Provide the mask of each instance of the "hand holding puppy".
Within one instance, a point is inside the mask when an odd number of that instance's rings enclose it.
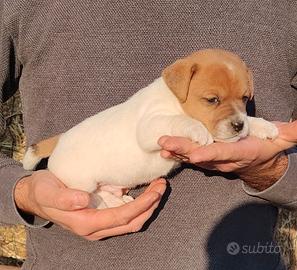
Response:
[[[22,210],[34,214],[51,221],[59,225],[88,240],[97,240],[112,236],[139,231],[143,225],[152,214],[157,207],[166,188],[166,180],[160,179],[153,181],[143,194],[131,202],[119,207],[100,210],[87,208],[90,202],[90,198],[87,192],[66,188],[64,184],[50,172],[46,170],[42,170],[33,173],[32,175],[22,179],[17,183],[15,191],[15,199],[17,206]]]
[[[287,160],[286,156],[282,154],[283,150],[287,149],[295,145],[280,138],[273,140],[264,140],[250,136],[237,142],[227,143],[214,143],[207,146],[200,146],[185,138],[177,137],[163,136],[159,141],[160,146],[162,147],[161,156],[168,159],[180,158],[184,161],[189,162],[206,169],[222,171],[223,172],[235,172],[249,185],[259,190],[263,190],[267,188],[277,181],[283,174],[287,167]]]

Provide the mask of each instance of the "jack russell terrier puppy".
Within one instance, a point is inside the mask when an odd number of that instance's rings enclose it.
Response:
[[[93,193],[97,208],[116,207],[134,199],[129,196],[123,195],[125,190],[147,183],[166,174],[180,163],[178,161],[163,159],[160,155],[160,147],[157,142],[161,136],[166,135],[186,137],[201,145],[206,145],[216,141],[233,142],[250,135],[256,136],[263,139],[275,139],[278,135],[278,131],[275,125],[260,118],[248,117],[246,113],[246,102],[253,97],[253,87],[252,74],[242,60],[236,55],[230,52],[218,49],[207,49],[196,52],[189,56],[175,62],[164,70],[161,77],[148,86],[140,90],[125,102],[110,108],[86,119],[66,132],[29,147],[23,161],[24,168],[31,171],[42,158],[50,156],[48,162],[48,169],[68,187]]]

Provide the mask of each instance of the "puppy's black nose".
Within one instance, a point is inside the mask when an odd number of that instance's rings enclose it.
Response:
[[[233,121],[235,122],[231,122],[231,124],[233,128],[236,132],[238,132],[242,130],[244,126],[244,122],[242,121]]]

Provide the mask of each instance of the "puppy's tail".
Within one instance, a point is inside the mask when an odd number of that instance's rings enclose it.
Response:
[[[55,148],[58,142],[61,135],[61,134],[42,141],[36,144],[30,146],[27,150],[22,161],[23,165],[24,170],[33,170],[42,159],[50,156]]]

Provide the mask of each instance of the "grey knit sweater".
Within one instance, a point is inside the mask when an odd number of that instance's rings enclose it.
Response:
[[[25,131],[29,144],[65,131],[89,116],[123,101],[158,77],[164,67],[178,58],[202,48],[219,47],[238,53],[254,71],[256,115],[271,120],[289,120],[296,106],[297,96],[297,7],[296,1],[251,0],[169,1],[102,0],[98,1],[84,0],[0,0],[0,85],[3,102],[19,87],[22,96]],[[243,186],[240,180],[186,166],[169,180],[170,186],[160,210],[142,232],[95,242],[89,242],[55,225],[43,226],[43,220],[30,221],[19,214],[13,202],[13,189],[16,182],[26,174],[21,165],[4,156],[0,157],[0,221],[4,223],[23,223],[27,225],[28,237],[28,258],[22,269],[46,270],[51,269],[105,269],[146,270],[150,269],[217,270],[264,270],[281,269],[278,248],[274,249],[273,234],[277,211],[272,203],[297,209],[297,177],[295,171],[297,167],[296,153],[290,153],[288,171],[275,185],[260,193]],[[4,133],[5,126],[2,116],[0,130]]]

